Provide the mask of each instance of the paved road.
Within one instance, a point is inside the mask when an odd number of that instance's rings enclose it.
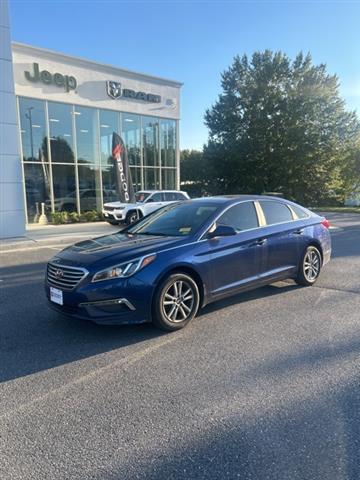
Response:
[[[315,287],[301,288],[289,283],[280,283],[210,306],[184,331],[163,335],[148,325],[133,327],[104,327],[57,317],[47,309],[42,289],[44,263],[57,249],[40,249],[3,255],[1,272],[0,373],[0,479],[72,480],[183,479],[359,480],[360,471],[360,215],[329,215],[333,225],[340,228],[333,231],[334,258]]]

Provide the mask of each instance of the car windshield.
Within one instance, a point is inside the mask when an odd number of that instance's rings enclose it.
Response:
[[[135,198],[136,202],[141,203],[142,203],[149,197],[150,193],[144,192],[138,192],[135,194]]]
[[[173,205],[160,209],[150,216],[145,218],[127,231],[128,234],[149,235],[176,236],[185,236],[195,233],[209,218],[213,213],[217,210],[218,206],[213,204],[202,204],[189,202]]]

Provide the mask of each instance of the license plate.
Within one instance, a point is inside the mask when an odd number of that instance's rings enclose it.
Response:
[[[50,300],[55,303],[61,305],[63,305],[63,292],[60,290],[56,288],[52,287],[50,287]]]
[[[104,213],[104,216],[107,217],[110,215],[108,213]]]

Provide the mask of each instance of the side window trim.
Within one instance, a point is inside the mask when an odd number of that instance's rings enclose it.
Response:
[[[293,220],[295,220],[299,219],[299,218],[296,213],[291,206],[292,205],[287,205],[290,210],[291,211]]]
[[[254,203],[258,218],[259,226],[259,227],[263,227],[267,226],[266,219],[262,208],[259,201],[257,199]]]

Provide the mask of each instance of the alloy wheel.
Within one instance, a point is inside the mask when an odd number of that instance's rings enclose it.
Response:
[[[162,306],[163,313],[169,322],[176,323],[185,321],[189,317],[191,316],[193,310],[195,299],[195,294],[191,285],[184,280],[177,280],[170,284],[163,295]]]
[[[304,270],[304,275],[306,279],[310,282],[314,282],[319,274],[320,270],[321,264],[320,256],[316,250],[308,250],[304,258],[303,268]]]

